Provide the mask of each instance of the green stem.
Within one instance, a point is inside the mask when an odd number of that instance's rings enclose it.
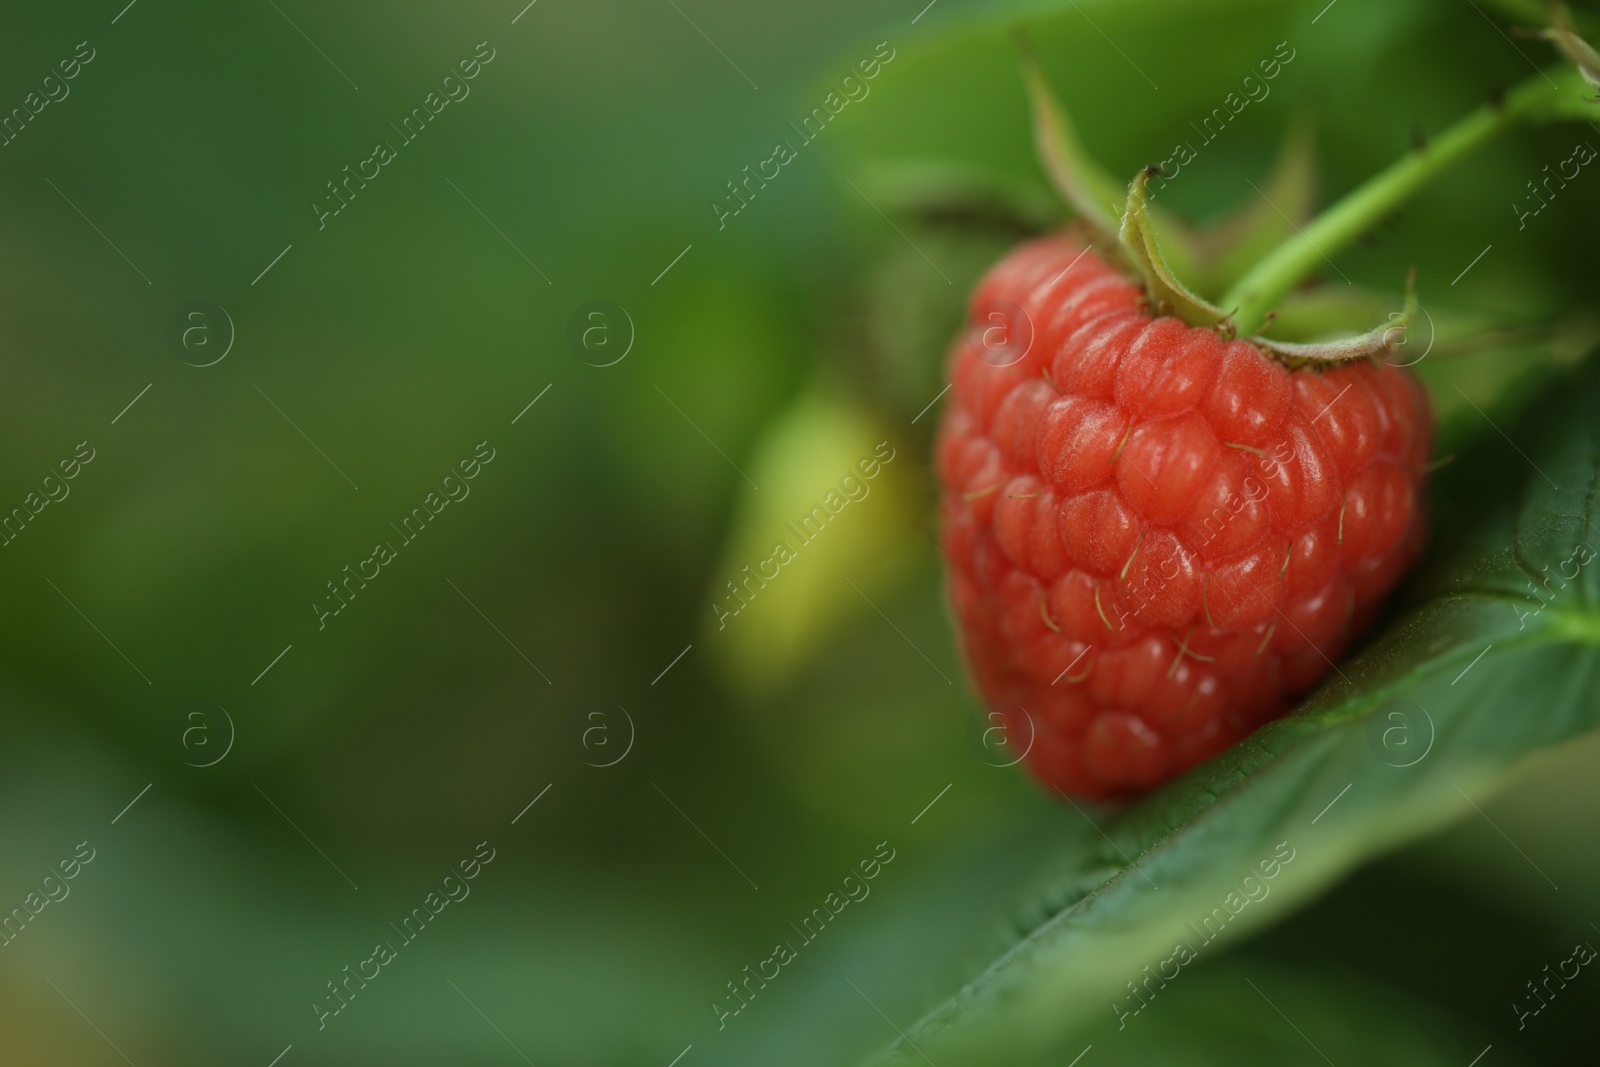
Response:
[[[1575,69],[1563,68],[1540,74],[1517,86],[1501,103],[1479,109],[1351,192],[1263,258],[1218,302],[1223,309],[1233,309],[1239,335],[1247,336],[1258,331],[1272,309],[1296,286],[1383,217],[1466,156],[1512,127],[1565,118],[1592,118],[1597,110],[1583,102],[1584,86]]]

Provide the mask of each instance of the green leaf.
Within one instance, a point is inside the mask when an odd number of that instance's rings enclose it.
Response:
[[[1169,1067],[1226,1067],[1246,1063],[1324,1067],[1330,1062],[1378,1067],[1461,1067],[1489,1041],[1482,1028],[1440,1013],[1396,990],[1383,989],[1346,977],[1326,977],[1267,965],[1231,958],[1191,976],[1180,970],[1170,983],[1150,982],[1147,1008],[1116,1022],[1108,1011],[1100,1024],[1039,1062],[1060,1067],[1091,1043],[1097,1067],[1141,1067],[1150,1063]],[[1501,1064],[1526,1063],[1513,1049],[1501,1049],[1510,1058]]]
[[[1451,310],[1425,314],[1424,321],[1433,330],[1431,341],[1420,333],[1413,342],[1428,354],[1413,366],[1433,396],[1436,424],[1435,455],[1449,456],[1480,433],[1495,434],[1484,413],[1503,426],[1536,399],[1553,378],[1568,372],[1600,344],[1600,320],[1580,310],[1548,324],[1506,324]],[[1412,357],[1403,357],[1393,361],[1402,364]]]
[[[1409,608],[1359,654],[1345,661],[1294,715],[1270,724],[1232,750],[1128,809],[1084,810],[1111,843],[1112,877],[1086,878],[1109,854],[1076,849],[1039,890],[1046,916],[965,986],[913,1025],[884,1062],[922,1062],[917,1048],[942,1066],[1033,1054],[1102,1024],[1125,985],[1187,944],[1204,963],[1324,890],[1354,865],[1464,815],[1474,818],[1472,797],[1496,788],[1523,757],[1600,726],[1600,566],[1593,565],[1600,536],[1590,502],[1600,487],[1600,430],[1591,414],[1600,407],[1600,371],[1594,364],[1558,386],[1519,424],[1487,437],[1439,477],[1434,505],[1436,546],[1411,590]],[[1505,863],[1533,863],[1507,847]]]

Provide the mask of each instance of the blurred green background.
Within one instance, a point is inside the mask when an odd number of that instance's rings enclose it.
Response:
[[[1033,159],[1008,27],[1025,21],[1091,149],[1118,175],[1159,157],[1284,39],[1297,58],[1162,199],[1197,220],[1226,214],[1266,169],[1292,116],[1314,116],[1326,200],[1555,54],[1501,29],[1537,22],[1538,6],[1413,0],[971,3],[734,4],[719,0],[354,5],[113,1],[9,8],[0,37],[0,109],[21,108],[86,40],[95,57],[0,150],[6,364],[0,463],[4,507],[24,504],[85,440],[95,458],[4,547],[0,906],[17,909],[85,841],[95,857],[0,950],[0,1062],[86,1064],[712,1064],[853,1063],[888,1045],[1044,917],[1122,869],[1094,825],[1125,816],[1053,803],[1007,762],[964,679],[941,601],[929,456],[946,341],[974,278],[1022,234],[1056,219]],[[1592,740],[1541,753],[1476,813],[1378,860],[1357,849],[1257,932],[1204,961],[1136,1039],[1074,1026],[1039,1062],[1195,1062],[1436,1062],[1591,1062],[1600,980],[1586,973],[1522,1030],[1509,1004],[1600,921]],[[1588,172],[1523,231],[1510,205],[1585,129],[1520,132],[1472,160],[1338,262],[1385,300],[1413,263],[1441,330],[1500,339],[1427,375],[1441,404],[1441,454],[1487,440],[1450,385],[1509,421],[1592,343],[1599,212]],[[881,441],[895,457],[796,562],[719,629],[728,585]],[[495,860],[323,1028],[311,1004],[431,893],[486,840]],[[719,1026],[716,1004],[883,842],[895,859],[748,1007]],[[313,206],[483,41],[494,59],[322,229]],[[855,68],[885,47],[894,58],[736,217],[712,208]],[[393,531],[483,441],[495,456],[411,545]],[[315,605],[381,541],[398,556],[320,628]],[[1105,957],[1109,998],[1150,959]],[[1456,287],[1447,283],[1487,244],[1494,250]],[[994,210],[955,210],[981,192]]]

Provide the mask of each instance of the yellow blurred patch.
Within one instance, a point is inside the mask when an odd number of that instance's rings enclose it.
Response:
[[[912,459],[870,413],[822,388],[811,388],[764,433],[747,470],[758,489],[747,489],[740,502],[725,551],[713,575],[707,621],[708,641],[735,682],[747,690],[769,691],[790,680],[843,619],[874,610],[871,602],[893,587],[920,553],[915,506],[918,472]]]

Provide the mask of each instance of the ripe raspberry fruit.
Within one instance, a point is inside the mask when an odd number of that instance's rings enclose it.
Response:
[[[1421,550],[1425,535],[1421,490],[1431,446],[1431,410],[1425,393],[1409,372],[1374,358],[1290,369],[1255,344],[1151,312],[1146,288],[1109,264],[1080,234],[1071,232],[1025,243],[989,272],[972,295],[971,328],[953,345],[951,396],[936,446],[949,588],[969,664],[987,701],[1020,745],[1033,737],[1026,761],[1037,778],[1072,795],[1108,798],[1149,788],[1239,741],[1315,683],[1374,617],[1383,599]]]

